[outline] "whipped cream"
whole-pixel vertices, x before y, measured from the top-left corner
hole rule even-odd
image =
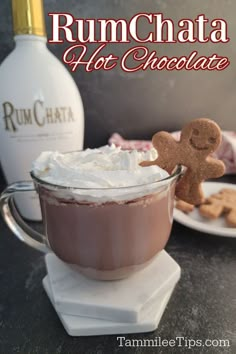
[[[50,151],[44,152],[37,158],[33,164],[33,172],[37,177],[46,182],[56,185],[70,187],[71,191],[57,190],[57,196],[65,197],[65,193],[69,194],[77,199],[82,200],[98,202],[115,201],[120,201],[143,196],[155,189],[152,183],[165,179],[170,175],[167,172],[155,165],[148,167],[140,167],[140,162],[146,160],[155,160],[157,157],[156,149],[152,149],[146,152],[138,152],[137,150],[129,151],[125,151],[114,145],[98,148],[100,149],[88,149],[78,152],[73,152],[64,154]],[[78,188],[73,190],[71,188]]]

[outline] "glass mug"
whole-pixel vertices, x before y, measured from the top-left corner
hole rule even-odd
[[[32,182],[19,182],[9,185],[2,194],[0,200],[0,206],[3,217],[11,230],[19,239],[35,249],[46,253],[52,251],[63,261],[67,263],[88,277],[103,280],[110,280],[121,279],[146,266],[165,246],[169,238],[173,220],[173,212],[175,188],[182,171],[179,165],[170,176],[164,179],[141,186],[110,188],[73,188],[55,185],[44,181],[37,177],[31,171]],[[39,196],[45,235],[39,233],[31,228],[20,216],[15,206],[13,198],[16,193],[23,193],[37,189]],[[113,196],[110,201],[102,202],[91,202],[88,197],[93,193],[105,193],[106,197]],[[126,196],[125,201],[114,201],[114,194],[121,195],[124,191]],[[84,201],[77,200],[78,194],[84,194]],[[143,196],[143,187],[147,193]]]

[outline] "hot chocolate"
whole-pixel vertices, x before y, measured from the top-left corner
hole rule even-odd
[[[66,154],[45,152],[35,161],[32,175],[35,180],[40,198],[45,232],[49,245],[56,255],[64,261],[77,267],[85,274],[100,279],[119,279],[146,265],[155,255],[165,247],[171,230],[175,184],[177,175],[169,176],[167,172],[156,166],[143,168],[138,164],[144,160],[157,158],[155,150],[144,153],[133,151],[123,151],[113,146],[104,148]]]

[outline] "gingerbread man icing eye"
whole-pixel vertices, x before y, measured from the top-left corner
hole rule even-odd
[[[192,135],[193,134],[195,136],[199,136],[200,133],[198,129],[193,129]]]
[[[216,144],[217,139],[214,137],[210,137],[208,140],[210,144]]]

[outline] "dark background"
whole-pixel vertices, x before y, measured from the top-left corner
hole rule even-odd
[[[116,130],[127,138],[150,138],[153,133],[160,129],[178,129],[187,121],[193,118],[205,116],[216,120],[223,129],[235,129],[236,93],[235,77],[236,67],[234,58],[236,50],[236,23],[235,19],[236,5],[235,0],[129,0],[44,0],[46,21],[48,34],[50,38],[51,19],[46,15],[50,12],[69,12],[77,18],[129,18],[140,12],[155,13],[162,12],[165,18],[171,18],[176,22],[184,18],[194,18],[198,15],[203,13],[211,20],[218,18],[224,18],[228,23],[230,42],[226,44],[160,44],[146,45],[151,49],[156,49],[159,55],[178,56],[189,54],[194,50],[198,50],[200,55],[210,56],[214,53],[224,56],[228,56],[231,61],[231,66],[222,72],[192,71],[169,72],[165,71],[159,72],[148,72],[125,73],[119,68],[109,71],[100,71],[86,74],[84,68],[80,68],[73,75],[79,87],[85,107],[86,119],[85,146],[95,147],[106,143],[109,136]],[[0,0],[0,63],[14,47],[12,28],[10,0]],[[60,60],[64,51],[70,44],[61,44],[49,45],[50,49]],[[108,44],[108,51],[121,56],[127,49],[126,45]],[[98,44],[88,44],[89,52],[97,48]],[[148,28],[142,28],[146,34]]]

